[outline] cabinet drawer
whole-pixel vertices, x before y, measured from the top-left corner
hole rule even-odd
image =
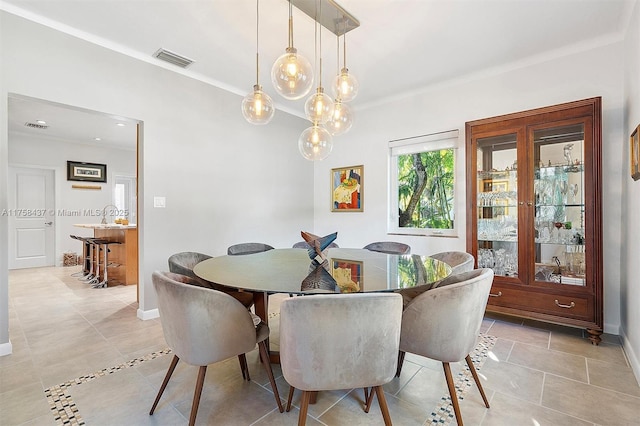
[[[488,303],[491,305],[508,307],[518,309],[525,311],[556,315],[563,317],[582,319],[589,319],[591,310],[590,307],[590,298],[588,295],[582,296],[568,296],[555,294],[543,293],[530,289],[492,288]]]

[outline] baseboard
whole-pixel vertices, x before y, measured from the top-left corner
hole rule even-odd
[[[156,309],[152,309],[147,311],[144,311],[140,309],[137,310],[137,317],[142,320],[148,320],[152,319],[159,318],[159,312],[157,308]]]
[[[604,326],[604,333],[618,335],[620,335],[621,331],[620,323],[614,325],[605,323]]]
[[[4,356],[12,354],[12,345],[10,341],[9,342],[0,344],[0,356]]]
[[[623,330],[620,335],[622,339],[623,347],[629,363],[631,367],[637,382],[640,384],[640,361],[637,355],[634,351],[626,335]]]

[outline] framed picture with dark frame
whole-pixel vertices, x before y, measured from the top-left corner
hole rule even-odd
[[[106,164],[89,163],[85,162],[67,161],[67,181],[85,181],[107,183],[107,168]]]
[[[633,132],[630,137],[630,171],[631,177],[635,180],[640,179],[640,124]]]
[[[363,186],[364,180],[363,165],[354,166],[339,168],[335,168],[331,170],[331,212],[363,212]]]

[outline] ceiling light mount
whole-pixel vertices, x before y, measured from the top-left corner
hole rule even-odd
[[[315,21],[336,35],[340,36],[360,26],[360,22],[352,15],[333,0],[291,0],[291,3]]]

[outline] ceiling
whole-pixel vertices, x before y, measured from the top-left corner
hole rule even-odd
[[[477,75],[541,61],[622,40],[635,0],[338,0],[338,4],[359,20],[361,26],[346,34],[347,66],[361,84],[358,96],[352,103],[356,112],[378,103],[451,81],[469,79]],[[223,88],[243,96],[251,90],[256,78],[256,2],[252,0],[142,0],[125,1],[105,0],[0,0],[0,8],[110,48]],[[24,127],[24,122],[45,119],[50,123],[49,133],[56,137],[112,140],[116,143],[135,144],[135,137],[123,142],[113,130],[118,117],[105,117],[103,138],[101,124],[88,121],[89,113],[53,105],[35,107],[30,100],[12,100],[9,110],[9,131],[37,131]],[[283,53],[287,43],[288,2],[284,0],[263,0],[260,4],[259,50],[260,56],[260,82],[274,100],[277,109],[302,116],[303,101],[290,102],[279,97],[272,88],[269,74],[272,62]],[[294,7],[294,45],[302,55],[315,62],[314,21]],[[337,36],[324,29],[322,35],[322,61],[323,85],[330,94],[331,81],[338,69]],[[194,60],[193,64],[184,70],[156,59],[152,56],[161,47]],[[82,113],[83,120],[73,118]]]

